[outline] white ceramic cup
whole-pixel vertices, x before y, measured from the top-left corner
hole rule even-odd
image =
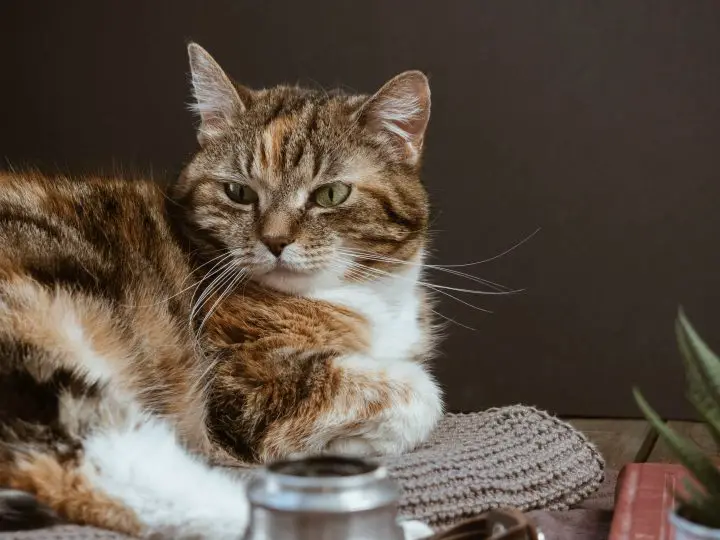
[[[673,511],[670,513],[669,520],[674,528],[673,540],[720,540],[720,529],[713,529],[688,521]]]

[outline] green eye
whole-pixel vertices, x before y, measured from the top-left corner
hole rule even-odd
[[[225,194],[233,201],[240,204],[247,205],[253,204],[258,201],[258,196],[256,192],[246,185],[235,183],[225,183]]]
[[[350,194],[351,190],[350,186],[341,182],[336,182],[322,186],[316,190],[313,194],[314,201],[319,205],[323,207],[334,207],[346,201]]]

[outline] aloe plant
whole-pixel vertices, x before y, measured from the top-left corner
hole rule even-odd
[[[635,389],[634,393],[636,401],[646,417],[679,460],[695,479],[697,483],[685,482],[687,495],[679,495],[680,507],[679,512],[686,519],[708,527],[720,529],[720,470],[706,454],[700,450],[694,442],[678,434],[663,421],[645,400],[639,390]],[[686,377],[686,397],[703,420],[715,441],[720,445],[720,358],[703,342],[686,317],[681,308],[676,321],[676,335],[681,355],[684,361]]]

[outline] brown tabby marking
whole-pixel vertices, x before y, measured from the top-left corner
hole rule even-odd
[[[301,453],[315,434],[319,421],[327,415],[352,416],[354,421],[338,426],[327,425],[328,432],[341,436],[343,433],[352,432],[377,418],[384,411],[394,406],[401,406],[409,401],[411,391],[407,386],[397,385],[382,377],[355,377],[347,381],[344,372],[341,368],[329,366],[329,384],[315,384],[312,392],[324,398],[314,403],[305,403],[295,415],[281,419],[271,424],[259,443],[260,453],[262,461],[270,461],[286,455],[289,449],[293,452]],[[368,391],[375,394],[374,399],[368,400],[366,396]],[[330,353],[328,359],[340,356],[335,353]]]
[[[92,490],[80,469],[82,452],[72,459],[63,458],[68,446],[82,446],[83,437],[97,428],[108,428],[124,418],[126,405],[117,395],[126,393],[148,410],[173,420],[180,436],[189,446],[209,453],[210,443],[205,423],[204,373],[208,369],[193,353],[193,344],[186,330],[191,293],[177,294],[192,271],[167,222],[164,195],[152,181],[86,178],[80,180],[29,173],[13,175],[4,173],[0,175],[0,461],[0,485],[28,490],[67,519],[136,534],[140,527],[132,511],[101,492]]]
[[[321,302],[269,292],[249,283],[242,295],[227,299],[213,317],[213,323],[206,335],[221,354],[211,400],[213,408],[211,419],[216,435],[227,442],[237,451],[246,450],[248,456],[264,461],[300,450],[314,421],[332,404],[335,396],[344,391],[347,381],[343,381],[340,370],[333,367],[331,361],[340,354],[367,351],[370,332],[365,319],[348,310]],[[289,416],[296,419],[296,429],[273,433],[272,425]]]

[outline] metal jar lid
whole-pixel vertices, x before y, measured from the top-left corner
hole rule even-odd
[[[399,498],[399,490],[388,476],[386,469],[378,464],[357,458],[334,456],[318,456],[303,459],[279,461],[268,466],[260,476],[253,479],[248,487],[248,497],[253,505],[277,511],[292,512],[303,512],[340,513],[366,511],[396,505]]]

